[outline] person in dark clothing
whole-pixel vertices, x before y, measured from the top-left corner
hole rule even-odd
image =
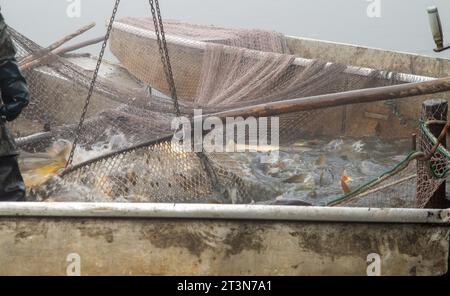
[[[22,75],[15,57],[16,51],[3,17],[0,11],[0,91],[1,95],[0,120],[0,201],[24,201],[26,193],[25,185],[20,171],[17,159],[18,151],[14,139],[5,123],[15,120],[21,113],[24,107],[28,106],[29,98],[29,93],[25,78]]]

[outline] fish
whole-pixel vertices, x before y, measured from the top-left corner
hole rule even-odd
[[[280,169],[276,167],[274,168],[272,168],[267,171],[267,174],[271,176],[271,177],[275,177],[280,173]]]
[[[321,144],[322,143],[321,140],[317,139],[312,139],[314,140],[310,140],[306,143],[309,145],[316,146]]]
[[[294,161],[295,160],[289,159],[283,159],[278,162],[278,168],[282,170],[286,170],[287,169],[291,166]]]
[[[286,151],[303,152],[309,152],[313,150],[312,148],[308,147],[308,143],[304,142],[298,142],[285,149]]]
[[[64,140],[58,140],[44,153],[35,153],[21,152],[18,158],[19,167],[27,189],[39,187],[47,183],[59,174],[61,170],[65,168],[72,146],[71,142]]]
[[[331,168],[328,168],[324,167],[326,168],[322,168],[317,172],[316,173],[316,182],[321,186],[327,186],[332,184],[333,183],[334,183],[335,178],[334,176]]]
[[[293,184],[296,183],[304,183],[305,181],[309,176],[309,174],[298,174],[300,175],[295,175],[283,181],[283,183]]]
[[[344,193],[347,194],[351,192],[353,192],[352,191],[349,185],[349,182],[353,180],[348,176],[346,171],[344,171],[341,177],[341,186]]]
[[[316,182],[313,174],[309,173],[304,173],[296,175],[295,175],[283,181],[283,183],[288,184],[299,184],[298,186],[301,188],[310,190],[315,188],[316,186]]]
[[[316,161],[315,162],[315,166],[318,167],[325,167],[327,163],[327,157],[324,155],[320,155]]]

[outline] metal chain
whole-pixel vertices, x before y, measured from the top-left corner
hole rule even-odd
[[[85,119],[95,86],[98,76],[98,75],[109,38],[112,30],[113,25],[118,9],[121,0],[116,0],[110,20],[108,25],[107,30],[100,52],[90,85],[87,97],[82,112],[79,123],[76,130],[75,137],[70,154],[68,160],[66,164],[66,168],[72,165],[73,160],[76,147],[79,141]]]
[[[177,96],[176,87],[170,61],[162,18],[158,0],[149,0],[149,2],[153,18],[154,26],[162,62],[166,76],[166,78],[170,88],[171,94],[174,104],[175,111],[177,116],[180,117],[181,115],[179,104]],[[219,183],[218,178],[206,154],[205,155],[204,151],[196,153],[203,167],[210,179],[214,190],[221,193],[225,192],[223,186]]]
[[[156,35],[162,62],[167,81],[169,85],[171,93],[172,98],[174,103],[175,112],[178,117],[180,117],[181,113],[178,100],[175,83],[170,60],[165,34],[160,8],[158,0],[149,0],[149,4],[151,9],[155,30]]]

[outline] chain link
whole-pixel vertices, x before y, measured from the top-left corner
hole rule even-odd
[[[79,141],[85,119],[95,86],[106,48],[112,29],[113,25],[118,9],[121,0],[116,0],[110,20],[108,25],[107,30],[100,52],[90,85],[87,97],[81,115],[80,120],[75,133],[75,137],[70,154],[68,160],[66,164],[66,168],[72,165],[73,160],[76,147]]]
[[[169,85],[171,94],[174,104],[175,112],[178,117],[182,116],[181,115],[176,89],[174,78],[171,66],[169,54],[166,41],[164,27],[163,23],[159,4],[159,0],[149,0],[149,4],[151,9],[155,30],[156,35],[162,62],[167,81]]]
[[[170,61],[162,18],[158,0],[149,0],[149,2],[153,18],[154,26],[162,62],[167,81],[169,85],[172,97],[174,104],[175,111],[177,116],[180,117],[181,115],[179,104],[177,96],[176,87]],[[206,154],[205,155],[204,151],[196,153],[204,169],[208,175],[212,183],[213,189],[218,192],[223,193],[224,189],[220,184],[217,176]]]

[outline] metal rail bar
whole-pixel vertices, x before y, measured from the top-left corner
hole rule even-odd
[[[139,204],[117,203],[0,203],[0,217],[33,217],[48,218],[52,217],[83,218],[154,218],[195,219],[242,220],[291,221],[332,222],[369,223],[442,224],[450,224],[450,209],[444,210],[406,209],[380,209],[360,208],[280,206],[244,205],[221,205],[199,204],[168,204],[146,203]]]

